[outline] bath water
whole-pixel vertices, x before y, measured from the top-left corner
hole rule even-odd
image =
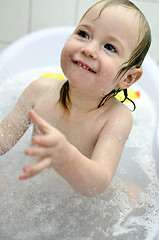
[[[133,114],[134,120],[133,128],[124,150],[118,169],[108,190],[96,197],[92,198],[85,197],[77,193],[69,186],[65,180],[61,177],[52,169],[47,169],[37,176],[25,181],[19,181],[18,177],[21,172],[24,165],[33,162],[35,160],[25,156],[24,151],[27,146],[31,144],[32,125],[20,141],[7,153],[0,157],[0,239],[3,240],[45,240],[61,239],[70,240],[89,240],[93,239],[98,240],[106,239],[111,240],[153,240],[158,229],[159,217],[159,184],[156,176],[154,160],[152,156],[152,141],[155,122],[155,113],[151,101],[142,90],[136,84],[136,89],[140,91],[141,97],[136,100],[137,108]],[[6,81],[0,85],[0,120],[11,110],[25,87],[31,82],[47,72],[56,72],[60,69],[50,67],[43,69],[36,69],[19,75]],[[132,185],[127,185],[124,178],[133,183],[134,193],[140,187],[142,190],[137,198],[131,197]]]

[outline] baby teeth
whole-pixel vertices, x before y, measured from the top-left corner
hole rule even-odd
[[[92,69],[89,69],[89,68],[85,66],[80,63],[77,64],[80,66],[81,66],[85,69],[90,70]]]

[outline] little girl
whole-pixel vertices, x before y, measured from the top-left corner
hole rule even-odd
[[[27,87],[19,99],[15,107],[0,124],[0,151],[2,155],[9,150],[23,135],[30,125],[31,121],[34,123],[33,140],[33,145],[26,150],[26,154],[32,156],[36,157],[37,161],[32,165],[25,166],[19,179],[26,179],[36,175],[46,168],[52,167],[56,171],[77,191],[87,196],[94,196],[105,191],[112,179],[118,165],[123,148],[131,130],[132,124],[132,117],[129,109],[123,104],[114,98],[115,94],[119,91],[123,89],[126,95],[126,89],[134,83],[141,77],[142,73],[141,65],[150,46],[151,40],[151,35],[149,26],[144,16],[138,8],[132,3],[126,0],[107,0],[98,2],[88,9],[80,21],[79,24],[63,48],[61,55],[61,66],[67,80],[45,79],[36,80]]]

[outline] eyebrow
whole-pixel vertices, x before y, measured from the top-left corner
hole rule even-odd
[[[77,27],[77,28],[82,27],[89,28],[87,29],[92,30],[92,26],[88,24],[79,24]]]

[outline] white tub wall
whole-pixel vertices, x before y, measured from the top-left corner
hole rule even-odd
[[[29,3],[29,1],[25,0],[0,0],[0,48],[1,50],[6,47],[11,43],[28,32]]]
[[[6,47],[11,43],[17,39],[33,31],[49,27],[63,25],[71,25],[75,24],[76,6],[78,1],[74,0],[43,0],[0,0],[0,51]]]
[[[7,47],[10,43],[30,32],[44,28],[53,26],[68,25],[76,25],[83,14],[88,7],[98,1],[96,0],[44,0],[0,0],[0,51]],[[155,51],[158,49],[159,35],[159,20],[158,16],[159,8],[159,0],[135,0],[134,3],[139,6],[146,16],[150,24],[152,30],[153,42],[150,53],[154,60],[159,64],[159,51]]]

